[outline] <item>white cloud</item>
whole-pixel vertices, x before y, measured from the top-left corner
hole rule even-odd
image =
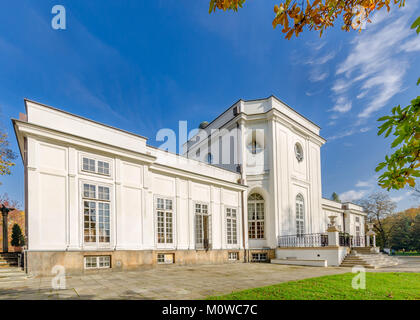
[[[334,53],[336,52],[332,52],[320,58],[317,62],[319,64],[324,64],[334,58],[336,54]]]
[[[417,36],[412,39],[406,42],[401,46],[401,50],[407,52],[411,52],[420,51],[420,41],[418,37]]]
[[[328,72],[322,72],[324,73],[318,72],[312,72],[310,78],[308,79],[312,82],[316,82],[321,81],[327,78],[328,74]]]
[[[334,106],[331,110],[334,111],[341,113],[344,113],[350,111],[352,107],[352,103],[347,101],[348,102],[343,103],[339,103]]]
[[[327,138],[327,141],[330,141],[346,137],[353,135],[355,132],[355,130],[351,129],[346,131],[345,131],[333,136]]]
[[[358,187],[372,187],[373,185],[372,181],[370,180],[365,181],[361,181],[359,180],[356,184],[355,186]]]
[[[394,197],[390,197],[390,200],[397,203],[404,199],[405,198],[404,194],[403,196]]]
[[[317,58],[313,58],[309,60],[308,60],[304,63],[308,64],[321,65],[326,63],[334,58],[336,54],[335,52],[330,52],[324,56]]]
[[[358,191],[354,190],[350,190],[340,194],[339,196],[342,201],[353,201],[358,200],[364,197],[367,191],[363,190]]]
[[[361,128],[360,131],[362,133],[364,133],[370,130],[370,128],[368,127],[363,127],[365,128]]]
[[[352,89],[360,90],[357,94],[351,93],[359,99],[366,99],[363,103],[357,102],[364,107],[358,114],[359,119],[367,119],[375,112],[387,105],[392,98],[403,90],[403,79],[409,67],[407,56],[402,55],[400,51],[411,52],[420,51],[420,39],[411,37],[414,31],[410,29],[410,22],[418,4],[408,3],[404,8],[387,13],[385,9],[378,12],[372,17],[372,24],[368,24],[366,30],[355,36],[348,54],[342,62],[338,64],[335,72],[337,77],[331,89],[335,96],[351,95],[348,90]],[[345,106],[339,105],[334,111],[346,110]]]
[[[390,201],[393,201],[397,203],[407,198],[408,197],[413,194],[413,191],[409,191],[407,192],[406,192],[400,196],[393,197],[389,198],[392,200]]]

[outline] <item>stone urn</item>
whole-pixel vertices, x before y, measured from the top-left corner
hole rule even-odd
[[[336,225],[336,221],[335,221],[337,217],[338,216],[332,215],[330,217],[329,215],[330,223],[330,224],[327,230],[327,232],[338,232],[339,230]]]

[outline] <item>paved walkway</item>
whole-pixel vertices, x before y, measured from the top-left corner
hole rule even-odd
[[[323,268],[251,263],[245,264],[236,264],[180,266],[161,266],[151,269],[123,272],[113,272],[109,271],[66,277],[66,290],[52,290],[51,277],[33,278],[28,278],[24,276],[16,278],[0,278],[0,299],[143,299],[203,299],[207,296],[225,294],[240,290],[307,278],[351,272],[351,268],[341,268],[333,267]],[[401,265],[382,269],[366,270],[370,272],[420,272],[420,257],[403,257]]]
[[[420,273],[420,256],[395,256],[402,262],[398,265],[390,267],[384,268],[376,269],[373,271],[380,272],[413,272]]]
[[[50,277],[22,279],[15,281],[0,280],[0,299],[203,299],[210,295],[226,294],[234,291],[312,277],[349,272],[348,268],[325,268],[275,265],[262,263],[255,263],[251,264],[199,265],[191,266],[163,266],[151,269],[123,272],[105,272],[93,274],[67,277],[65,290],[53,290]]]

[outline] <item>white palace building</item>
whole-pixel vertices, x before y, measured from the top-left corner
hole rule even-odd
[[[186,142],[180,155],[147,145],[147,138],[112,127],[29,100],[25,100],[26,114],[12,120],[25,169],[25,198],[27,247],[25,260],[27,272],[34,274],[51,274],[52,267],[59,265],[64,266],[67,273],[79,273],[91,269],[129,270],[146,265],[171,264],[195,264],[257,262],[274,260],[278,263],[339,266],[351,247],[364,246],[369,237],[365,236],[365,214],[360,207],[351,203],[340,203],[322,198],[320,148],[326,141],[320,135],[320,128],[274,96],[265,99],[237,102],[210,123],[202,123],[199,131]]]

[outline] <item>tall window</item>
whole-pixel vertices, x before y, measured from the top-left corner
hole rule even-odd
[[[206,160],[208,164],[213,164],[213,155],[210,153],[207,154],[207,158]]]
[[[237,213],[236,209],[232,208],[226,208],[226,219],[227,239],[227,244],[237,244]]]
[[[210,248],[211,242],[210,216],[208,210],[208,204],[196,203],[195,206],[195,215],[196,237],[196,248],[202,248],[206,249]]]
[[[297,235],[303,235],[304,233],[304,199],[302,195],[300,194],[299,193],[296,197],[296,221]]]
[[[250,239],[264,239],[264,198],[259,194],[255,193],[248,196],[248,233]]]
[[[84,243],[110,243],[110,187],[89,183],[84,183],[82,194],[84,222]]]
[[[157,198],[156,204],[157,224],[157,243],[173,243],[173,205],[171,199]]]

